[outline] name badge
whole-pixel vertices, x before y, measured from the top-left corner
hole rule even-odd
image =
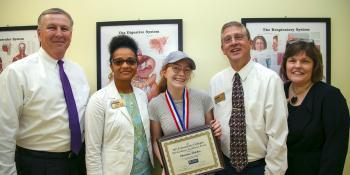
[[[114,109],[122,107],[124,107],[125,103],[123,99],[117,99],[119,100],[112,101],[111,104],[111,108]]]
[[[216,104],[220,102],[225,100],[225,93],[223,92],[218,95],[214,97],[215,103]]]

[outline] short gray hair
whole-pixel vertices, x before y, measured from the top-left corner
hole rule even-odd
[[[225,29],[229,27],[238,27],[243,29],[243,32],[244,30],[247,36],[248,40],[251,40],[249,31],[242,23],[235,21],[231,21],[226,23],[222,26],[221,33],[221,38],[222,36],[222,35]]]
[[[38,18],[38,26],[40,26],[41,19],[44,18],[42,17],[48,14],[62,14],[66,16],[67,16],[70,21],[71,28],[73,25],[73,20],[70,14],[63,10],[64,9],[56,8],[51,8],[49,9],[48,9],[42,12]]]

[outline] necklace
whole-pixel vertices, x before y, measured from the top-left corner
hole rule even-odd
[[[314,83],[310,83],[309,85],[302,89],[300,93],[296,93],[294,89],[293,83],[292,82],[290,86],[292,93],[293,91],[293,95],[290,99],[289,102],[291,105],[296,105],[298,101],[298,96],[305,95],[303,94],[307,93],[313,84]]]
[[[298,100],[298,97],[297,96],[293,96],[290,100],[290,103],[293,105],[295,105]]]

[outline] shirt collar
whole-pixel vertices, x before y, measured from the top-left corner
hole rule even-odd
[[[244,81],[248,78],[247,77],[253,68],[254,66],[254,64],[256,64],[254,61],[250,60],[244,67],[237,72],[233,69],[231,67],[232,73],[233,76],[235,73],[238,73],[242,81]],[[232,81],[234,80],[234,76],[232,77]]]
[[[43,59],[50,67],[51,65],[53,69],[54,68],[58,66],[58,60],[57,60],[53,58],[41,47],[39,50],[39,54]],[[64,61],[64,58],[61,59]]]

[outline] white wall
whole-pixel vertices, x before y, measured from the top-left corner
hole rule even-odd
[[[166,19],[183,19],[184,51],[194,58],[198,67],[191,83],[192,87],[203,89],[207,89],[209,80],[212,75],[228,65],[226,59],[222,54],[220,48],[220,30],[223,23],[233,20],[239,21],[244,17],[266,17],[331,17],[331,74],[332,84],[340,89],[346,97],[349,105],[350,93],[350,85],[348,76],[350,75],[350,61],[348,51],[350,51],[350,45],[348,42],[350,38],[349,30],[350,26],[350,1],[346,0],[307,0],[267,0],[263,1],[259,0],[248,0],[244,1],[232,0],[131,0],[124,1],[118,0],[54,0],[32,0],[28,1],[20,0],[0,0],[0,26],[12,26],[35,25],[38,15],[44,10],[48,8],[57,7],[63,8],[71,14],[75,22],[74,26],[73,39],[68,54],[73,60],[81,65],[86,71],[92,90],[95,91],[97,78],[96,73],[96,22],[108,21]],[[347,161],[344,172],[344,174],[350,174],[350,160]]]

